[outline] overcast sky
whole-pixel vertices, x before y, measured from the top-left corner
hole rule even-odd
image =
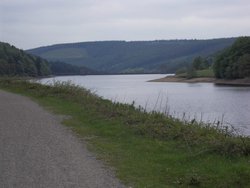
[[[144,40],[167,39],[201,39],[242,36],[250,36],[250,0],[0,0],[0,41],[8,42],[20,48],[25,49],[59,43],[107,40]]]

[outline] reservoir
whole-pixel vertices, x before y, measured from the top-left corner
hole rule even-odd
[[[42,79],[41,82],[45,84],[53,83],[55,81],[70,81],[75,84],[85,87],[103,98],[111,100],[115,102],[128,103],[133,103],[144,108],[148,111],[158,111],[180,119],[190,121],[194,119],[208,123],[216,124],[218,123],[230,127],[232,126],[238,130],[240,134],[250,135],[250,87],[217,86],[212,83],[193,83],[147,82],[147,81],[167,76],[162,74],[146,74],[144,75],[101,75],[79,76],[61,76]]]

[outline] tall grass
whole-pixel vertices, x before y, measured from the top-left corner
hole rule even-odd
[[[43,85],[26,81],[13,79],[2,79],[0,82],[0,88],[30,96],[47,106],[53,107],[57,112],[72,116],[72,118],[63,122],[89,141],[93,146],[93,150],[99,154],[109,164],[115,167],[118,177],[122,179],[126,184],[138,187],[187,187],[191,186],[208,187],[234,187],[239,187],[250,186],[249,180],[250,176],[249,158],[250,154],[250,138],[235,134],[233,130],[223,126],[219,123],[215,126],[211,124],[205,124],[196,120],[190,121],[183,121],[167,116],[165,112],[160,113],[154,111],[148,112],[142,107],[137,108],[134,104],[122,104],[118,102],[113,102],[101,98],[86,89],[77,86],[69,82],[56,82],[52,85]]]
[[[118,118],[121,122],[135,131],[138,135],[143,135],[162,140],[174,140],[183,141],[191,147],[202,145],[207,147],[207,151],[230,155],[250,155],[250,139],[241,135],[237,135],[235,129],[224,125],[219,121],[212,123],[204,123],[196,120],[186,121],[185,118],[181,120],[166,115],[168,111],[168,107],[165,108],[166,110],[162,112],[157,112],[154,110],[149,112],[142,107],[136,108],[134,103],[130,104],[124,104],[103,99],[85,88],[80,87],[70,82],[64,82],[56,81],[51,85],[43,85],[36,83],[31,83],[27,81],[4,79],[6,80],[1,80],[1,86],[3,87],[7,85],[9,87],[12,85],[17,88],[22,88],[36,96],[43,97],[55,96],[81,104],[85,108],[93,109],[102,116],[115,119]],[[160,94],[155,105],[155,106],[159,104],[161,99]]]

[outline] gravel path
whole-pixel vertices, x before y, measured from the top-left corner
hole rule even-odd
[[[0,90],[0,188],[10,188],[14,187],[21,188],[56,188],[67,187],[99,188],[124,187],[112,174],[109,170],[102,165],[86,148],[83,142],[74,136],[70,130],[60,124],[60,118],[47,112],[37,104],[25,97],[5,92]]]

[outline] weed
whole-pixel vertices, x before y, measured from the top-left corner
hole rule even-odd
[[[0,79],[0,88],[30,96],[44,105],[51,107],[57,112],[72,117],[64,122],[68,126],[69,126],[81,136],[86,139],[92,149],[103,159],[110,165],[115,167],[117,175],[120,178],[126,183],[138,187],[159,187],[174,186],[186,187],[190,186],[209,187],[216,185],[220,187],[250,186],[250,169],[249,165],[250,143],[250,138],[235,134],[227,127],[222,127],[219,122],[217,127],[212,124],[204,124],[199,121],[182,121],[165,115],[165,113],[151,112],[147,112],[142,107],[137,108],[133,104],[123,104],[102,99],[94,94],[90,91],[67,82],[56,82],[52,85],[43,85],[22,80],[12,79]]]

